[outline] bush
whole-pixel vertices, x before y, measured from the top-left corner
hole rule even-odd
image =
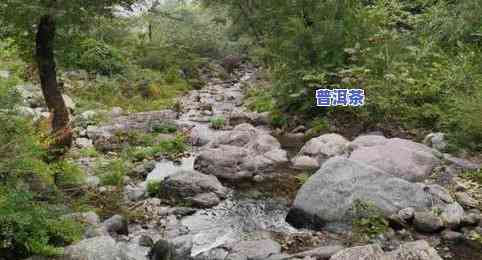
[[[58,187],[65,188],[70,188],[77,187],[85,183],[85,173],[75,164],[71,162],[67,161],[60,161],[50,166],[52,170],[54,177],[55,182]]]
[[[62,253],[62,247],[80,239],[83,233],[82,226],[78,223],[71,220],[57,217],[62,213],[52,208],[48,208],[33,199],[33,194],[27,192],[15,190],[0,185],[0,257],[10,259],[17,259],[27,257],[33,254],[49,256],[58,255]]]
[[[122,186],[123,182],[123,177],[126,176],[128,170],[125,162],[119,158],[115,160],[109,161],[107,163],[100,161],[96,166],[95,172],[98,177],[99,175],[102,185]]]
[[[87,39],[82,41],[80,45],[81,49],[79,55],[77,64],[75,64],[77,68],[84,69],[88,71],[93,72],[99,73],[105,75],[120,74],[124,71],[126,67],[127,61],[123,56],[120,50],[101,41],[98,41],[94,39]]]

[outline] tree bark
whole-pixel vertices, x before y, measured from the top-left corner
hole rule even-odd
[[[52,115],[52,131],[54,140],[52,148],[56,150],[56,154],[60,150],[66,151],[72,145],[72,132],[70,128],[70,114],[58,86],[56,75],[56,64],[54,58],[54,54],[55,22],[54,17],[50,15],[45,15],[40,18],[38,26],[36,38],[36,59],[38,66],[42,92],[48,108]]]

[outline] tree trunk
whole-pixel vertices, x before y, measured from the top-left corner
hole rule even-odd
[[[40,18],[36,38],[36,59],[38,66],[42,92],[48,108],[52,115],[52,131],[54,139],[52,148],[61,154],[71,146],[72,142],[72,132],[70,128],[70,115],[58,86],[56,75],[56,66],[54,58],[54,50],[55,22],[53,16],[49,15],[45,15]]]

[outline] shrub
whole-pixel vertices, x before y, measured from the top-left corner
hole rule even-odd
[[[102,185],[122,186],[123,182],[123,178],[127,173],[127,166],[124,161],[120,159],[109,161],[107,163],[103,162],[97,163],[95,171],[96,175],[100,176],[101,181]]]
[[[175,124],[171,123],[159,123],[161,124],[156,124],[152,126],[151,127],[153,132],[158,133],[169,134],[174,133],[177,131],[177,127]]]
[[[47,208],[41,203],[34,201],[32,193],[15,190],[1,186],[0,189],[0,257],[3,257],[15,259],[27,257],[30,255],[35,254],[50,256],[58,255],[62,253],[62,247],[80,239],[83,233],[81,225],[71,220],[57,217],[61,213],[53,208]]]
[[[78,62],[76,65],[79,68],[87,70],[91,72],[96,72],[104,75],[121,74],[125,69],[127,61],[123,56],[120,51],[114,47],[109,45],[104,42],[93,39],[86,39],[80,44],[81,50]]]
[[[159,196],[161,191],[161,187],[162,181],[151,181],[147,183],[147,191],[149,196],[151,197],[155,197]]]
[[[214,129],[220,129],[224,128],[226,123],[224,118],[222,117],[214,117],[210,119],[210,127]]]
[[[55,182],[58,187],[67,188],[77,187],[85,182],[85,173],[75,164],[71,162],[67,161],[60,161],[50,166],[53,172]]]

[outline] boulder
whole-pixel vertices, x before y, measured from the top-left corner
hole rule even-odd
[[[438,254],[436,250],[429,245],[426,241],[422,240],[417,240],[419,241],[409,242],[401,245],[399,249],[386,253],[387,260],[407,260],[411,259],[416,260],[443,260]]]
[[[240,124],[231,131],[224,133],[202,150],[194,163],[194,168],[199,171],[207,174],[211,174],[223,179],[233,180],[247,178],[251,178],[256,174],[262,174],[272,172],[276,167],[285,163],[288,161],[286,151],[282,150],[280,144],[274,137],[259,130],[248,124]]]
[[[121,251],[112,237],[108,236],[101,236],[83,240],[76,244],[65,248],[64,253],[63,260],[115,260],[124,259],[124,256]]]
[[[65,94],[62,95],[62,96],[64,100],[66,106],[70,111],[74,111],[76,106],[76,105],[72,98],[69,96]]]
[[[75,146],[82,149],[83,148],[90,148],[94,147],[92,141],[90,139],[86,138],[76,138],[74,144],[75,142]]]
[[[383,136],[379,135],[363,135],[358,137],[348,144],[348,148],[352,150],[354,150],[361,147],[369,147],[379,145],[384,145],[389,140]]]
[[[275,241],[268,239],[264,240],[241,241],[236,243],[230,246],[230,253],[227,259],[235,259],[258,260],[266,259],[273,255],[279,254],[281,251],[281,246]]]
[[[438,216],[433,213],[433,212],[428,211],[426,212],[417,212],[415,213],[413,222],[415,229],[422,232],[431,233],[439,231],[443,229],[444,225],[443,220]]]
[[[126,218],[122,216],[118,215],[115,215],[110,218],[104,221],[103,224],[106,228],[109,233],[114,234],[128,235],[128,222]]]
[[[215,176],[203,174],[196,171],[181,171],[168,177],[162,182],[160,183],[161,187],[161,193],[164,198],[174,201],[177,203],[187,203],[201,208],[216,206],[227,194],[227,190],[218,180]]]
[[[464,211],[462,207],[457,202],[446,205],[443,209],[443,211],[440,216],[444,224],[444,226],[451,228],[457,228],[460,224],[464,216]]]
[[[356,200],[373,204],[387,217],[405,208],[424,209],[431,207],[434,200],[431,194],[425,191],[424,187],[393,176],[362,162],[340,157],[334,157],[325,162],[319,171],[308,179],[298,192],[292,207],[287,217],[288,221],[296,227],[311,227],[318,228],[327,223],[350,223],[354,217],[351,211],[353,204]]]
[[[373,244],[374,245],[359,246],[345,249],[333,255],[329,260],[385,260],[383,251],[379,245]]]
[[[345,138],[337,134],[326,134],[321,136],[314,138],[310,140],[303,146],[298,154],[292,161],[294,167],[304,169],[318,169],[323,162],[327,159],[334,156],[342,154],[345,150],[348,142]]]
[[[433,169],[441,163],[432,149],[424,145],[403,139],[393,138],[394,139],[389,139],[385,142],[386,143],[368,146],[360,146],[352,152],[349,158],[353,160],[363,162],[378,168],[396,177],[411,181],[424,180],[432,173]]]
[[[396,250],[389,252],[383,252],[379,245],[375,244],[369,245],[350,248],[341,251],[332,256],[329,260],[406,260],[410,259],[415,260],[442,260],[442,258],[438,255],[436,250],[429,245],[426,241],[420,240],[418,241],[410,242],[403,244]]]

